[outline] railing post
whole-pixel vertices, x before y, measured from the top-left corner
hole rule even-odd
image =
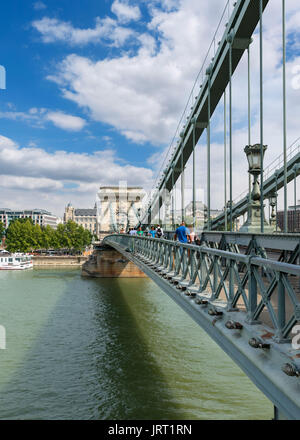
[[[203,263],[205,258],[205,256],[201,250],[200,253],[200,292],[203,292],[203,281],[205,278],[205,267],[203,267]]]
[[[217,266],[218,262],[218,257],[216,256],[212,257],[214,258],[213,277],[213,298],[215,298],[216,293],[218,286],[218,270]]]
[[[278,296],[277,300],[278,312],[277,320],[278,318],[278,328],[276,332],[275,339],[276,342],[280,343],[287,342],[287,339],[284,338],[283,331],[284,328],[286,323],[286,315],[285,294],[285,288],[282,280],[283,274],[279,272],[280,273],[275,275],[278,276]]]
[[[229,265],[229,298],[228,309],[232,309],[232,305],[234,296],[234,267],[233,269],[234,261],[232,260],[230,260]]]
[[[255,277],[254,271],[254,267],[251,263],[251,258],[250,256],[249,262],[247,266],[248,266],[248,299],[249,303],[247,317],[247,323],[251,325],[259,323],[254,319],[254,315],[257,308],[257,281]]]

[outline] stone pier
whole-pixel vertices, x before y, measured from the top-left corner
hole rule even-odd
[[[118,252],[110,247],[106,246],[103,246],[99,249],[94,251],[87,262],[84,263],[82,267],[82,276],[88,277],[107,278],[148,278],[135,264],[128,260],[122,255]]]

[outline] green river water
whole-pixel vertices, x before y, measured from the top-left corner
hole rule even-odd
[[[273,415],[272,405],[225,353],[211,340],[201,328],[149,279],[82,279],[79,270],[47,269],[26,271],[0,271],[0,324],[6,328],[7,346],[5,350],[0,350],[0,419],[170,419],[174,420],[199,419],[271,419]]]

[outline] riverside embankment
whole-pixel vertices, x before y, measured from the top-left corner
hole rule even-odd
[[[88,256],[34,256],[33,259],[33,266],[36,267],[40,268],[53,267],[80,267],[88,260]]]

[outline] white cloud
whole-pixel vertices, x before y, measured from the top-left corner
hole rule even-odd
[[[178,121],[190,88],[200,67],[214,27],[223,7],[219,0],[214,0],[200,7],[199,2],[188,0],[178,2],[179,9],[166,12],[156,8],[151,9],[152,19],[148,26],[149,31],[137,36],[138,49],[135,55],[124,53],[118,57],[96,61],[74,54],[67,56],[60,65],[57,73],[48,77],[60,84],[64,96],[89,110],[93,119],[110,124],[132,140],[147,140],[155,144],[162,145],[170,140]]]
[[[39,205],[39,207],[51,210],[57,214],[62,216],[62,211],[67,201],[72,200],[75,206],[92,206],[97,190],[101,184],[117,184],[122,180],[127,180],[129,185],[138,185],[149,187],[152,180],[152,171],[145,167],[136,167],[120,161],[114,151],[108,149],[104,150],[100,149],[92,154],[57,151],[50,153],[34,146],[30,147],[21,147],[12,140],[0,135],[0,181],[1,205],[10,208],[27,208]]]
[[[38,1],[33,4],[33,8],[36,10],[43,10],[47,8],[47,7],[42,1]]]
[[[141,16],[141,14],[140,10],[138,6],[130,6],[127,1],[125,1],[115,0],[112,5],[111,10],[118,18],[119,21],[125,23],[138,20]]]
[[[66,113],[59,111],[50,111],[44,108],[32,108],[25,112],[10,111],[4,112],[0,112],[0,118],[13,120],[17,121],[18,120],[24,121],[30,124],[35,127],[44,127],[46,122],[51,122],[56,126],[62,129],[69,131],[79,131],[83,129],[86,124],[86,120],[80,117],[66,114]]]
[[[42,35],[42,39],[44,43],[62,42],[74,46],[78,45],[82,46],[87,44],[100,42],[104,40],[115,46],[121,46],[135,33],[132,30],[118,25],[117,21],[107,17],[103,19],[97,17],[95,27],[83,29],[73,27],[71,23],[52,18],[45,17],[40,20],[32,21],[32,26]]]
[[[65,130],[74,131],[79,131],[85,126],[86,122],[85,120],[79,117],[70,115],[60,112],[48,112],[45,118],[52,122],[56,126]]]
[[[165,146],[172,137],[189,92],[206,53],[225,2],[218,0],[203,2],[196,0],[152,0],[143,3],[149,6],[151,20],[146,31],[141,35],[134,34],[140,45],[135,54],[123,52],[117,57],[97,60],[75,54],[68,55],[60,64],[58,71],[47,78],[57,82],[64,97],[75,102],[81,107],[88,110],[94,120],[108,123],[134,142],[150,141],[154,144]],[[266,165],[282,153],[282,120],[281,21],[281,2],[269,2],[264,15],[264,123],[264,138],[269,147],[266,156]],[[235,73],[233,83],[233,116],[237,128],[234,133],[234,197],[247,186],[247,165],[243,149],[247,142],[246,118],[247,114],[247,66],[244,58]],[[212,135],[212,168],[214,175],[212,187],[213,207],[223,206],[223,164],[222,155],[223,147],[219,137],[222,117],[222,106],[220,105],[214,119],[219,124],[214,124]],[[299,91],[292,88],[292,69],[300,63],[300,59],[295,53],[289,53],[289,61],[287,65],[288,81],[288,144],[299,136]],[[256,35],[251,49],[252,99],[252,142],[259,142],[259,71],[258,40]],[[290,0],[287,4],[287,29],[290,48],[298,49],[300,18],[298,0]],[[201,152],[198,169],[199,173],[201,168],[201,184],[205,189],[206,183],[205,147],[199,148]],[[46,32],[43,37],[63,41],[76,40],[75,36],[67,37],[54,37]],[[162,163],[162,153],[151,159]],[[206,143],[204,135],[200,143]]]

